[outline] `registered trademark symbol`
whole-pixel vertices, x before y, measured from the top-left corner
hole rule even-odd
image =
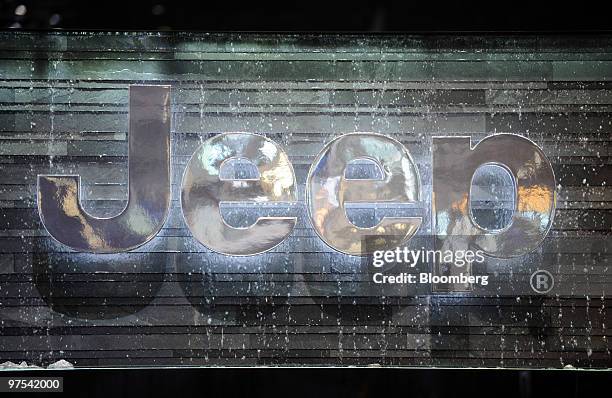
[[[544,294],[549,292],[553,289],[554,285],[554,279],[551,273],[545,270],[537,270],[531,275],[530,280],[530,284],[533,291],[540,294]]]

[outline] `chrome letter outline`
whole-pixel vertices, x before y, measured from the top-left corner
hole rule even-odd
[[[318,154],[311,167],[306,185],[308,210],[315,230],[321,239],[329,246],[343,253],[353,255],[363,255],[376,250],[392,249],[406,242],[416,233],[422,222],[422,217],[385,217],[375,226],[368,228],[360,228],[351,223],[346,215],[345,202],[381,202],[412,203],[420,200],[420,180],[418,170],[405,146],[397,141],[385,136],[371,133],[352,133],[343,135],[333,140]],[[368,159],[377,164],[384,177],[380,180],[352,180],[345,178],[345,169],[350,162],[359,159]],[[374,244],[366,250],[362,245],[364,238],[380,235],[380,239],[371,240]]]
[[[97,253],[117,253],[134,249],[152,239],[162,227],[168,214],[170,203],[170,86],[130,86],[129,92],[128,175],[128,203],[118,216],[107,218],[94,217],[85,212],[80,202],[80,175],[38,175],[38,207],[40,216],[45,228],[54,239],[74,250]]]
[[[294,171],[287,155],[275,142],[262,136],[245,133],[225,133],[216,136],[201,144],[190,159],[182,179],[181,201],[184,218],[192,234],[198,241],[212,250],[223,254],[244,256],[258,254],[269,250],[281,243],[291,233],[297,222],[296,217],[259,217],[254,225],[244,228],[232,227],[224,221],[220,211],[221,201],[282,202],[296,202],[297,198],[295,189],[296,183]],[[245,159],[256,165],[260,178],[227,180],[222,179],[220,174],[222,165],[233,159]]]
[[[551,163],[539,147],[527,138],[511,134],[500,134],[487,137],[471,148],[469,137],[433,137],[433,185],[435,234],[442,240],[469,237],[470,242],[466,242],[494,257],[507,258],[524,255],[538,247],[547,234],[552,225],[556,203],[555,179]],[[507,170],[513,178],[515,186],[515,207],[511,223],[503,229],[492,231],[481,228],[473,219],[470,210],[470,194],[472,177],[477,168],[486,164],[495,164]]]

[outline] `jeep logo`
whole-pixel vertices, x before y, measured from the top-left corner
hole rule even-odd
[[[551,164],[539,147],[525,137],[509,134],[490,135],[473,148],[469,137],[434,137],[432,166],[434,234],[442,241],[449,236],[469,236],[473,244],[490,256],[506,258],[523,255],[538,247],[552,225],[556,201],[555,180]],[[129,162],[128,203],[121,213],[111,218],[96,218],[84,211],[80,203],[80,177],[76,175],[38,175],[38,209],[44,226],[53,238],[74,250],[98,253],[114,253],[132,250],[152,239],[164,225],[171,203],[170,144],[170,86],[131,86],[129,102]],[[278,245],[290,235],[296,223],[296,218],[287,216],[261,217],[251,226],[244,228],[232,227],[224,221],[219,208],[222,202],[289,203],[297,201],[295,173],[288,156],[277,143],[263,136],[241,132],[218,134],[201,144],[192,156],[182,177],[180,202],[185,221],[195,239],[213,251],[229,255],[248,256],[263,253]],[[351,223],[346,214],[346,205],[352,203],[416,203],[422,199],[419,171],[407,147],[390,137],[373,133],[351,133],[337,137],[326,145],[316,157],[308,173],[305,196],[311,224],[319,237],[328,245],[338,251],[350,255],[366,254],[361,242],[367,236],[380,237],[369,251],[391,249],[406,242],[419,230],[422,217],[385,217],[374,227],[361,228]],[[512,176],[515,189],[515,207],[511,222],[504,229],[492,231],[482,228],[473,219],[469,204],[471,181],[477,168],[489,164],[499,165]],[[345,176],[346,166],[357,160],[366,160],[375,164],[382,174],[379,179],[355,179]],[[257,168],[258,178],[224,178],[221,172],[223,166],[234,160],[246,160]]]

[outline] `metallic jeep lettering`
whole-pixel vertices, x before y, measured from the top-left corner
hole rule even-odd
[[[508,258],[527,254],[539,246],[552,225],[556,203],[555,179],[551,163],[537,145],[526,138],[511,134],[500,134],[487,137],[471,149],[469,137],[433,137],[433,179],[435,232],[441,240],[452,239],[459,236],[468,237],[471,244],[493,257]],[[514,202],[516,206],[510,225],[500,230],[485,230],[474,221],[469,211],[471,179],[477,168],[485,164],[496,164],[506,169],[511,175],[515,184],[516,197]]]
[[[487,137],[472,149],[469,137],[433,137],[433,201],[434,229],[440,248],[457,249],[461,246],[473,246],[494,257],[509,258],[526,254],[538,247],[552,225],[556,203],[555,180],[550,162],[535,143],[518,135],[500,134]],[[68,175],[38,175],[38,208],[44,226],[52,237],[74,250],[98,253],[116,253],[134,249],[153,238],[163,225],[170,207],[170,86],[131,86],[129,98],[129,161],[128,204],[119,215],[109,218],[93,217],[84,211],[79,201],[80,177]],[[278,144],[263,136],[247,133],[223,133],[207,140],[193,154],[184,172],[181,191],[181,206],[187,226],[198,241],[212,250],[227,255],[250,256],[268,251],[286,239],[296,225],[296,217],[260,217],[249,227],[232,227],[225,222],[220,211],[221,202],[297,202],[295,173],[287,155]],[[330,247],[348,255],[366,255],[361,241],[367,236],[379,236],[368,252],[391,249],[407,242],[418,230],[422,222],[421,216],[384,217],[375,227],[363,228],[352,224],[345,211],[348,203],[392,203],[412,204],[420,201],[421,191],[419,172],[406,147],[394,139],[374,133],[349,133],[336,138],[324,147],[311,165],[306,182],[307,207],[315,232]],[[485,230],[473,219],[470,208],[471,183],[475,170],[489,163],[508,170],[515,184],[516,205],[511,223],[501,230]],[[253,179],[226,179],[221,176],[222,165],[236,159],[247,159],[257,168],[260,177]],[[375,163],[382,174],[382,179],[357,180],[345,177],[346,167],[358,159]]]
[[[245,133],[224,133],[216,136],[201,144],[190,159],[182,179],[181,201],[184,218],[191,232],[198,241],[214,251],[230,255],[255,255],[271,249],[281,243],[292,231],[297,221],[296,217],[259,217],[255,224],[246,228],[237,228],[229,226],[223,219],[219,206],[221,201],[295,202],[297,198],[295,189],[296,183],[294,171],[287,155],[275,142],[262,136]],[[220,176],[221,167],[226,161],[239,158],[248,159],[258,168],[260,178],[253,180],[222,180]]]
[[[385,136],[369,133],[352,133],[338,137],[328,144],[318,155],[311,166],[307,183],[307,205],[313,226],[320,238],[331,247],[346,254],[355,255],[367,254],[361,244],[365,236],[381,236],[369,251],[390,249],[405,243],[415,234],[422,222],[422,217],[385,217],[375,226],[368,228],[360,228],[351,223],[346,215],[345,202],[388,202],[413,203],[420,200],[420,182],[418,170],[405,146],[397,141]],[[368,159],[378,164],[383,174],[383,180],[350,180],[345,178],[345,169],[350,162],[360,158]]]
[[[395,34],[373,35],[162,32],[29,32],[12,30],[0,33],[0,369],[17,369],[167,367],[358,367],[495,368],[528,369],[612,369],[612,269],[612,34]],[[33,25],[29,1],[27,17],[13,15],[18,23]],[[465,390],[462,377],[449,390]]]
[[[43,225],[52,237],[61,243],[75,250],[98,253],[116,253],[131,250],[145,243],[154,237],[162,227],[167,216],[170,204],[170,86],[129,86],[129,124],[128,145],[129,149],[128,166],[128,203],[118,216],[107,218],[94,217],[85,212],[80,202],[80,176],[72,175],[38,175],[38,208]]]

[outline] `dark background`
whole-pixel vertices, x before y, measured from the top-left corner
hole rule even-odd
[[[447,369],[331,368],[253,369],[187,368],[158,370],[151,369],[85,370],[31,372],[27,371],[4,373],[0,376],[35,377],[64,377],[64,394],[93,398],[154,396],[171,397],[195,396],[208,397],[297,396],[347,398],[384,396],[388,397],[397,396],[415,398],[460,397],[556,397],[607,397],[611,379],[609,371],[532,371],[471,369],[453,370]]]
[[[559,1],[556,5],[528,3],[498,2],[478,5],[459,2],[447,5],[436,2],[421,4],[405,1],[394,4],[385,2],[339,3],[288,2],[274,6],[257,3],[243,5],[236,1],[214,2],[189,2],[174,0],[142,1],[0,0],[0,26],[4,29],[46,30],[51,29],[84,30],[187,30],[210,31],[330,31],[353,32],[409,32],[422,33],[444,31],[495,33],[510,32],[540,32],[544,33],[609,31],[612,27],[611,14],[605,9],[582,2],[568,6]],[[72,395],[95,397],[149,396],[160,392],[163,396],[192,394],[212,396],[294,395],[298,394],[343,397],[364,397],[385,394],[419,397],[487,396],[538,397],[544,396],[571,397],[605,396],[612,378],[610,372],[490,370],[343,369],[219,369],[79,370],[55,372],[8,372],[1,376],[64,376],[64,390]]]
[[[584,2],[539,2],[491,1],[484,3],[460,1],[446,3],[437,1],[356,2],[288,1],[276,4],[268,4],[258,1],[207,1],[155,0],[151,1],[131,0],[0,0],[0,25],[4,28],[49,29],[157,30],[242,31],[323,31],[400,32],[463,31],[570,31],[575,32],[607,30],[612,28],[612,18],[603,5]]]

